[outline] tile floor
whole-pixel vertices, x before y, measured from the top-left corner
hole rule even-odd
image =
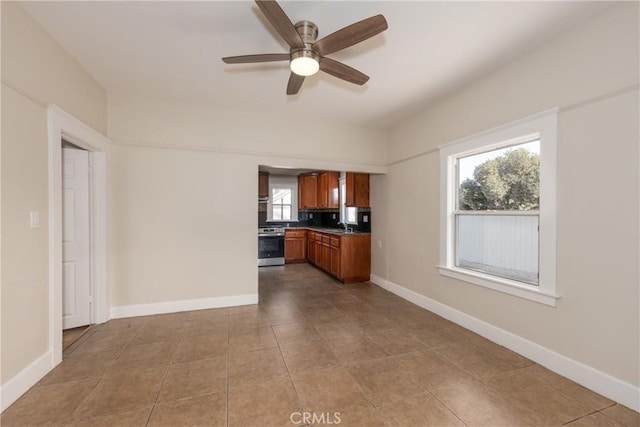
[[[66,351],[63,362],[2,414],[1,426],[284,426],[288,425],[393,426],[640,426],[640,415],[545,369],[535,363],[370,284],[342,285],[314,268],[304,264],[260,269],[260,305],[114,320],[94,328]]]
[[[66,350],[68,348],[83,335],[88,332],[90,326],[86,325],[88,326],[83,326],[75,328],[69,329],[63,331],[63,350]]]

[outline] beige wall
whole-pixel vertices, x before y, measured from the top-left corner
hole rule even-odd
[[[48,347],[48,225],[47,166],[47,117],[46,106],[50,103],[57,104],[99,131],[106,130],[106,93],[78,64],[69,54],[65,51],[14,2],[2,2],[2,27],[1,31],[2,53],[2,150],[1,181],[2,203],[1,223],[2,243],[1,381],[2,385],[44,353]],[[39,211],[41,227],[34,229],[29,228],[29,213],[32,209]]]
[[[257,197],[258,165],[379,172],[386,171],[386,134],[334,123],[292,122],[266,114],[258,116],[186,104],[177,104],[125,96],[109,96],[109,136],[114,143],[111,152],[110,242],[112,247],[109,274],[113,306],[122,306],[250,294],[257,294]]]
[[[373,236],[373,273],[636,386],[639,380],[639,238],[639,133],[638,78],[639,74],[638,3],[627,3],[611,10],[560,38],[467,87],[392,129],[389,144],[389,175],[372,180],[372,209],[377,213]],[[555,106],[560,106],[558,153],[558,266],[557,283],[561,297],[556,309],[438,275],[435,267],[439,261],[439,145]]]

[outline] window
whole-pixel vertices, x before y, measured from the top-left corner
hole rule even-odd
[[[346,207],[346,179],[343,177],[341,177],[339,182],[340,190],[340,223],[345,224],[351,224],[356,225],[358,224],[357,215],[357,207]]]
[[[272,188],[272,220],[277,221],[283,221],[292,220],[292,193],[291,189],[285,188]]]
[[[482,286],[554,306],[556,300],[555,277],[555,183],[557,110],[553,110],[439,147],[441,155],[442,178],[441,251],[439,270],[441,274]]]
[[[297,178],[288,176],[277,176],[271,175],[269,181],[269,198],[267,206],[267,221],[280,222],[294,222],[298,221],[297,200],[298,188]]]

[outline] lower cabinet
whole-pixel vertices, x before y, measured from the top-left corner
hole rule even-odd
[[[341,261],[340,242],[341,238],[332,237],[331,242],[330,249],[331,253],[330,274],[336,277],[340,277],[341,273]]]
[[[285,263],[299,263],[306,262],[307,258],[307,230],[285,230]]]
[[[316,233],[312,231],[308,231],[307,244],[307,261],[310,263],[314,265],[316,264],[315,259],[315,248],[316,250],[315,243]]]
[[[339,265],[337,266],[339,273],[336,277],[344,283],[350,283],[368,281],[370,280],[371,262],[371,235],[357,234],[355,235],[343,236],[339,238],[340,243],[339,254]]]
[[[341,236],[313,231],[308,231],[307,242],[307,258],[308,262],[330,274],[344,283],[350,283],[366,281],[370,280],[371,258],[371,244],[370,235],[357,234]]]

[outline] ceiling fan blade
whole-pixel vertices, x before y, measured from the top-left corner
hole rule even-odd
[[[284,53],[280,54],[265,54],[247,55],[227,57],[222,58],[222,61],[228,64],[255,63],[261,62],[284,61],[290,59],[290,54]]]
[[[292,72],[289,79],[287,87],[287,95],[293,95],[297,94],[301,87],[304,81],[305,77],[303,76],[298,75]]]
[[[361,86],[369,80],[370,77],[357,70],[344,64],[326,57],[320,57],[320,70],[321,70],[336,77]]]
[[[275,0],[255,0],[258,6],[269,21],[291,48],[301,48],[305,47],[304,43],[291,21]]]
[[[388,28],[387,22],[383,15],[376,15],[345,27],[325,37],[318,41],[312,47],[322,55],[327,55],[351,46],[361,42],[380,33]]]

